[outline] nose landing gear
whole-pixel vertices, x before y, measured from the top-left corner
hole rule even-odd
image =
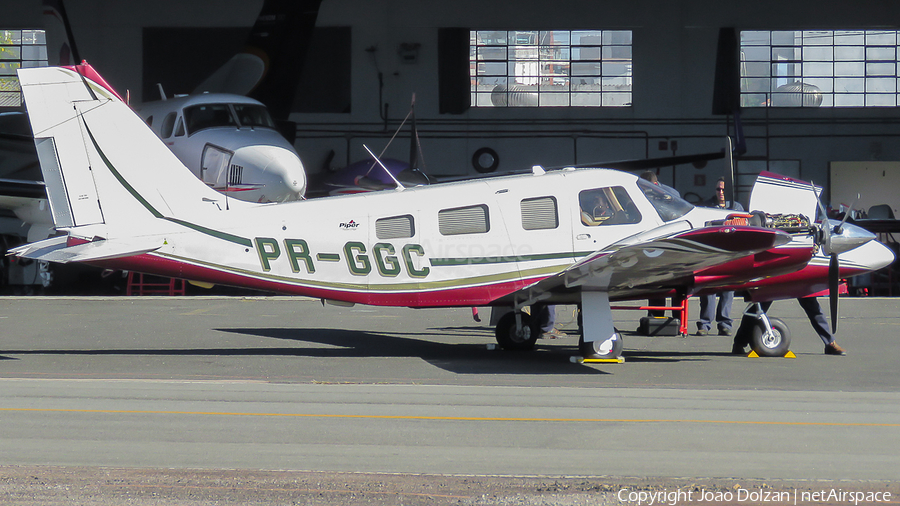
[[[768,317],[760,303],[751,303],[745,311],[739,328],[735,336],[735,349],[748,345],[761,357],[784,357],[789,351],[791,337],[789,329],[786,323],[780,319]]]

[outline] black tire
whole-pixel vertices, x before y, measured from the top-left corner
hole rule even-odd
[[[789,351],[790,343],[790,332],[787,325],[781,320],[777,318],[768,318],[773,331],[771,335],[766,335],[765,326],[761,320],[757,320],[755,324],[751,329],[750,344],[751,348],[761,357],[783,357]]]
[[[616,330],[613,336],[608,339],[603,341],[585,342],[583,336],[579,338],[579,350],[583,358],[598,359],[614,359],[620,357],[622,353],[624,345],[622,335]]]
[[[536,341],[540,334],[536,319],[526,313],[521,313],[522,321],[522,329],[521,333],[517,333],[516,328],[516,312],[511,312],[504,315],[497,324],[495,331],[496,339],[500,347],[506,350],[517,351],[528,351],[534,348]]]

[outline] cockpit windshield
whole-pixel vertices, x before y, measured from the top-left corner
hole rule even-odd
[[[663,221],[667,222],[675,220],[687,214],[694,206],[681,198],[667,191],[660,186],[643,179],[638,179],[638,185],[655,209]]]
[[[268,111],[264,106],[252,104],[232,104],[236,113],[241,126],[244,127],[259,127],[276,128],[275,124]]]
[[[217,127],[237,127],[237,123],[232,114],[228,104],[202,104],[188,107],[184,109],[184,116],[187,125],[188,135],[191,135],[196,132],[203,129]]]

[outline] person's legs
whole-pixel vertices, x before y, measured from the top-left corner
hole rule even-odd
[[[827,320],[816,297],[803,297],[797,299],[799,303],[804,310],[812,326],[825,345],[829,345],[834,342],[834,338],[830,331]]]
[[[715,305],[715,294],[711,295],[707,295],[698,297],[700,301],[700,310],[699,319],[697,323],[698,329],[698,333],[707,332],[711,327],[711,323],[713,319],[713,309]]]
[[[545,321],[541,328],[543,332],[550,332],[554,330],[556,315],[556,305],[545,305]]]
[[[750,344],[753,327],[757,325],[758,319],[754,316],[743,315],[738,329],[734,334],[733,348],[732,353],[737,354],[744,354],[744,348]],[[773,302],[770,301],[759,303],[760,308],[763,313],[767,312]]]
[[[716,316],[717,326],[720,333],[724,331],[729,334],[733,325],[733,321],[730,315],[733,299],[734,291],[727,291],[719,294],[719,298]]]

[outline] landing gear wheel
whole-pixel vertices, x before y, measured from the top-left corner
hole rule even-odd
[[[615,359],[621,356],[624,345],[622,335],[616,330],[614,334],[605,340],[589,342],[585,342],[582,336],[579,340],[579,350],[583,358],[590,359]]]
[[[790,341],[790,332],[787,325],[781,320],[777,318],[768,318],[772,329],[772,333],[767,333],[764,324],[761,320],[757,320],[750,330],[750,346],[756,354],[762,357],[782,357],[789,351]]]
[[[500,347],[506,350],[519,351],[528,351],[533,349],[536,341],[540,334],[540,330],[537,325],[537,320],[527,313],[521,313],[522,323],[521,331],[517,331],[516,320],[516,312],[511,312],[504,315],[499,321],[495,330],[496,339]]]

